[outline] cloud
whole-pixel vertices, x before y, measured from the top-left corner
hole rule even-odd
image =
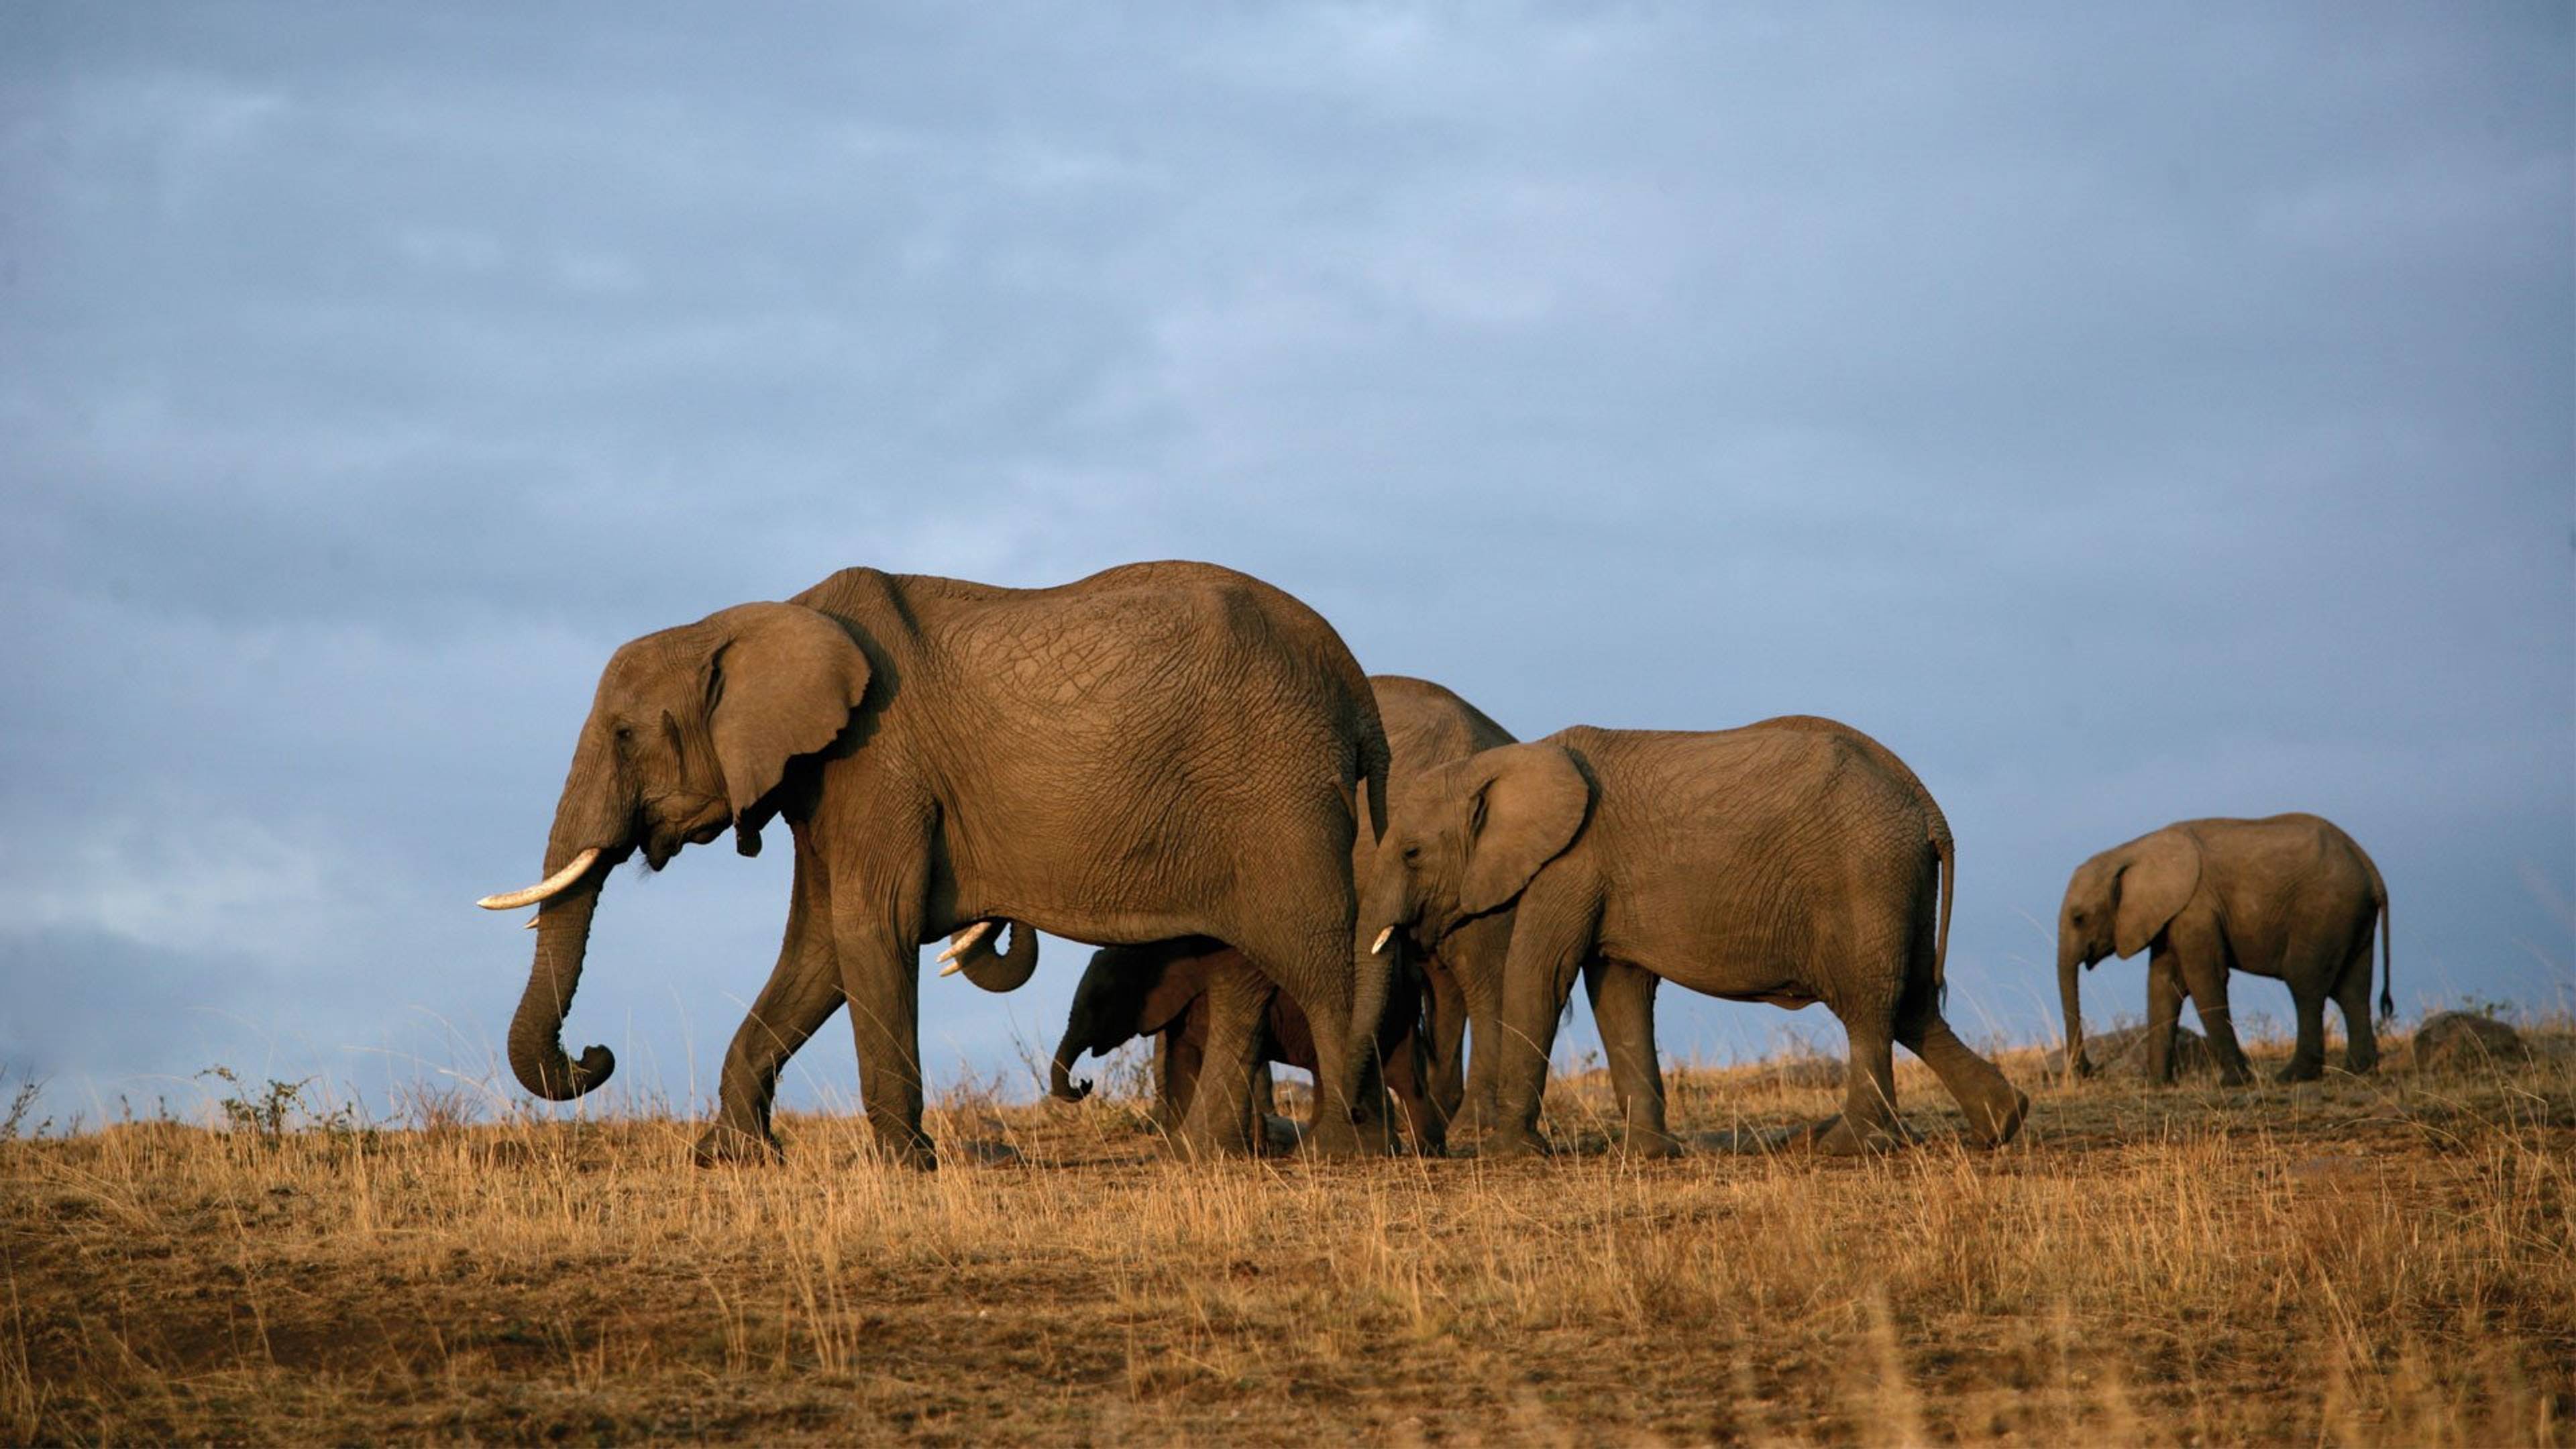
[[[2525,877],[2576,892],[2576,501],[2576,190],[2567,17],[2257,8],[2187,24],[2147,11],[1994,24],[1886,7],[1797,16],[1656,9],[1257,8],[1170,26],[1137,14],[903,9],[705,22],[638,11],[609,28],[545,14],[274,6],[170,13],[22,6],[0,19],[0,418],[15,545],[0,561],[14,688],[0,692],[0,805],[39,826],[0,848],[0,942],[55,980],[76,954],[105,982],[230,982],[216,1008],[320,1043],[462,1063],[508,1018],[525,944],[461,904],[529,869],[597,668],[620,640],[860,564],[1038,585],[1141,557],[1215,557],[1286,585],[1330,616],[1367,665],[1443,679],[1528,736],[1574,722],[1692,728],[1819,710],[1880,733],[1933,783],[1962,838],[1958,990],[2002,1026],[2035,1032],[2049,1015],[2029,933],[2081,856],[2183,814],[2317,808],[2353,826],[2399,889],[2401,979],[2545,1000],[2576,949]],[[575,1018],[677,1095],[714,1057],[776,948],[784,866],[693,852],[664,876],[616,885]],[[85,1069],[179,1071],[191,1009],[124,987],[22,997]],[[991,1067],[1051,1030],[1084,952],[1055,942],[1035,994],[1000,1002],[928,988],[927,1049]],[[1799,1017],[1664,996],[1668,1039],[1732,1051]],[[829,1039],[800,1056],[801,1092],[847,1092],[848,1052]]]

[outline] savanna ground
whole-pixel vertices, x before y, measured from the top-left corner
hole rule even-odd
[[[2023,1140],[1998,1153],[1961,1149],[1947,1098],[1909,1061],[1899,1091],[1928,1145],[1870,1161],[1722,1150],[1734,1136],[1826,1115],[1838,1094],[1779,1064],[1675,1074],[1675,1124],[1708,1145],[1677,1163],[1629,1163],[1599,1150],[1606,1091],[1590,1076],[1551,1089],[1552,1129],[1574,1149],[1556,1160],[1179,1163],[1162,1158],[1132,1090],[1070,1107],[954,1095],[932,1121],[947,1161],[930,1176],[879,1168],[854,1119],[787,1119],[788,1162],[774,1170],[692,1170],[690,1124],[661,1116],[481,1125],[451,1121],[454,1098],[423,1091],[400,1130],[314,1122],[297,1094],[241,1088],[230,1131],[152,1121],[0,1145],[0,1437],[12,1441],[1015,1441],[2560,1444],[2576,1437],[2576,1048],[2559,1022],[2534,1063],[2449,1076],[2411,1071],[2402,1038],[2380,1076],[2243,1090],[2048,1081],[2037,1052],[2002,1057],[2037,1102]]]

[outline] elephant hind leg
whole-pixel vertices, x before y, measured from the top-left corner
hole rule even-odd
[[[2370,934],[2365,933],[2346,967],[2335,994],[2347,1032],[2346,1069],[2357,1075],[2375,1071],[2379,1056],[2371,1012],[2372,963]]]
[[[1932,1069],[1967,1117],[1970,1134],[1983,1145],[1999,1146],[2013,1139],[2028,1114],[2030,1098],[2006,1079],[1998,1068],[1959,1039],[1943,1017],[1927,1005],[1899,1023],[1897,1039]]]
[[[2276,1080],[2282,1083],[2314,1081],[2323,1076],[2325,1051],[2324,1036],[2324,999],[2320,996],[2294,988],[2293,1001],[2296,1024],[2296,1042],[2291,1059],[2277,1075]]]
[[[1893,1062],[1893,1034],[1885,1023],[1846,1016],[1844,1020],[1847,1035],[1846,1100],[1843,1113],[1812,1136],[1815,1149],[1829,1155],[1854,1155],[1901,1146],[1909,1140],[1895,1109]]]

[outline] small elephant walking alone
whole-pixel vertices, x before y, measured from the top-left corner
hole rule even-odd
[[[534,961],[508,1040],[514,1074],[535,1095],[565,1101],[598,1087],[615,1065],[604,1046],[568,1058],[559,1037],[585,958],[592,915],[608,869],[640,849],[652,869],[731,830],[747,855],[771,819],[786,818],[795,842],[795,882],[779,959],[724,1057],[717,1120],[697,1145],[701,1161],[775,1153],[769,1115],[780,1066],[846,1001],[852,1010],[866,1116],[883,1151],[926,1168],[917,1020],[919,946],[952,933],[971,971],[1007,981],[1034,967],[1034,928],[1106,945],[1204,934],[1234,943],[1258,971],[1264,993],[1223,993],[1209,1031],[1210,1082],[1182,1135],[1207,1151],[1237,1146],[1260,1002],[1276,982],[1315,1023],[1319,1148],[1353,1152],[1362,1024],[1378,1021],[1388,976],[1355,936],[1351,858],[1362,790],[1382,819],[1387,748],[1365,677],[1332,626],[1290,595],[1212,564],[1132,564],[1054,588],[1021,589],[849,568],[785,602],[746,604],[627,643],[611,657],[578,738],[536,886],[483,900],[492,909],[538,904]],[[993,922],[1019,922],[1008,956],[992,951]]]
[[[1972,1134],[1992,1145],[2011,1140],[2028,1112],[2028,1098],[1957,1038],[1939,1012],[1937,899],[1948,831],[1935,828],[1919,783],[1878,742],[1835,722],[1799,717],[1729,731],[1694,733],[1571,728],[1534,743],[1487,750],[1404,781],[1362,897],[1361,927],[1435,937],[1505,905],[1516,909],[1505,969],[1498,1119],[1485,1150],[1501,1154],[1542,1149],[1536,1126],[1557,1019],[1579,970],[1592,973],[1595,1009],[1632,1152],[1670,1153],[1650,1020],[1654,982],[1665,979],[1717,997],[1800,1007],[1821,1001],[1842,1021],[1850,1041],[1844,1114],[1817,1139],[1824,1151],[1853,1152],[1902,1140],[1894,1110],[1893,1047],[1899,1041],[1924,1058],[1965,1111]]]
[[[2190,995],[2225,1083],[2244,1086],[2253,1076],[2230,1020],[2227,978],[2230,968],[2280,979],[2290,988],[2297,1015],[2297,1045],[2280,1081],[2314,1080],[2324,1072],[2324,1002],[2336,1001],[2347,1028],[2346,1065],[2355,1074],[2372,1071],[2378,1056],[2370,1009],[2371,937],[2381,936],[2383,981],[2379,1004],[2383,1015],[2393,1010],[2387,891],[2376,865],[2348,833],[2318,816],[2296,813],[2257,819],[2204,819],[2179,822],[2096,855],[2074,871],[2060,909],[2058,967],[2069,1061],[2078,1076],[2092,1073],[2084,1051],[2077,973],[2110,956],[2127,957],[2148,949],[2147,1075],[2155,1083],[2173,1081],[2173,1044],[2182,998]]]

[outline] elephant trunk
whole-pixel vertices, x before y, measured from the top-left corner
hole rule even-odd
[[[541,908],[532,970],[508,1034],[508,1054],[514,1073],[524,1089],[546,1100],[564,1101],[579,1097],[606,1081],[614,1070],[614,1055],[603,1045],[589,1045],[576,1063],[561,1047],[560,1032],[585,961],[588,934],[600,887],[595,877],[573,886]]]
[[[1075,1103],[1084,1099],[1092,1092],[1092,1083],[1087,1080],[1076,1082],[1071,1077],[1072,1065],[1084,1049],[1076,1029],[1070,1026],[1054,1052],[1050,1074],[1050,1095],[1061,1100]]]
[[[585,724],[554,819],[544,860],[549,879],[587,851],[595,851],[591,868],[540,905],[531,973],[508,1034],[508,1052],[514,1074],[526,1091],[550,1101],[572,1100],[603,1084],[614,1070],[614,1056],[604,1045],[589,1045],[576,1062],[561,1047],[560,1034],[583,968],[593,916],[605,871],[631,849],[635,812],[632,793],[622,788],[603,726],[596,717]]]
[[[2065,1061],[2068,1074],[2079,1077],[2091,1075],[2091,1065],[2084,1054],[2083,1031],[2080,1010],[2078,976],[2082,965],[2080,948],[2072,933],[2061,928],[2061,939],[2058,956],[2058,974],[2065,1025]]]
[[[984,931],[952,958],[952,967],[983,991],[998,993],[1011,992],[1028,981],[1036,968],[1038,957],[1037,932],[1020,921],[991,922]],[[1007,950],[995,951],[1007,932]]]

